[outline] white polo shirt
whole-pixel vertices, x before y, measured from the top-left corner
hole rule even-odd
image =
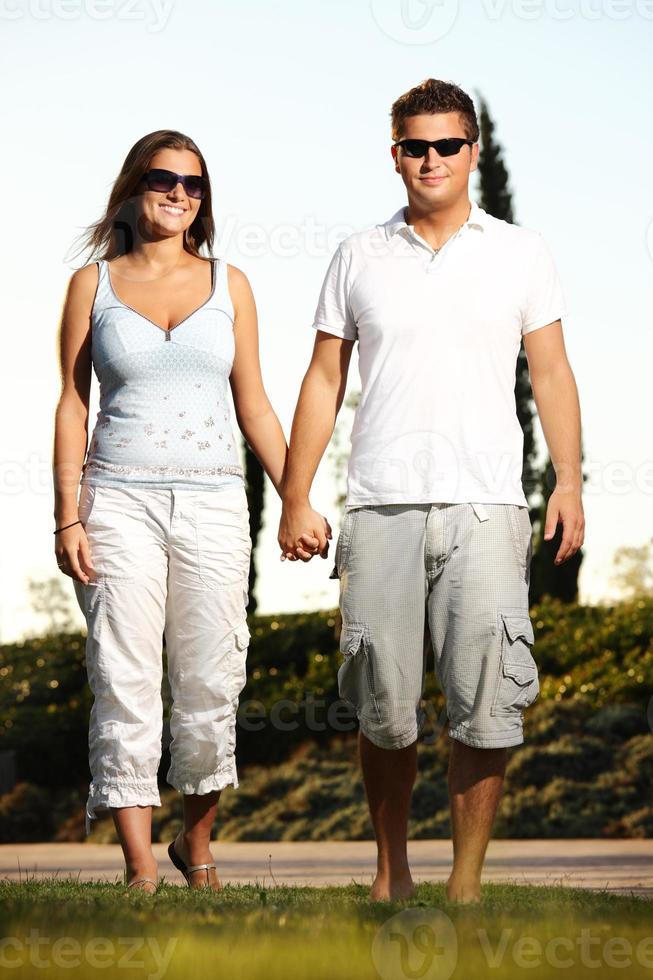
[[[560,319],[565,312],[564,296],[551,252],[539,232],[495,218],[472,202],[468,221],[437,252],[406,223],[404,207],[386,222],[348,236],[338,247],[327,269],[312,328],[358,341],[361,395],[353,423],[345,508],[369,504],[444,502],[486,502],[527,504],[522,485],[523,432],[516,414],[515,383],[521,335]]]

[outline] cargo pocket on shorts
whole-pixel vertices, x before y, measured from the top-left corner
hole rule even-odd
[[[491,711],[492,715],[522,710],[532,704],[540,694],[537,665],[531,653],[531,647],[534,642],[534,636],[532,624],[528,615],[500,613],[499,617],[501,649],[498,680]]]
[[[340,650],[344,658],[337,675],[339,695],[345,701],[352,705],[360,717],[378,722],[382,719],[374,692],[374,678],[372,664],[369,654],[365,624],[348,623],[343,624],[340,637]]]

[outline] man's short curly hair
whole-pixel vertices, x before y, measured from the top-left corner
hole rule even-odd
[[[460,113],[463,128],[467,138],[478,141],[479,135],[479,128],[475,108],[472,100],[463,90],[453,83],[437,79],[429,78],[399,97],[394,103],[391,110],[392,130],[392,139],[396,142],[403,137],[405,120],[411,116],[427,113],[437,113],[456,112]]]

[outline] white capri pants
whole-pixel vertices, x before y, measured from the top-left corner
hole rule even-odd
[[[89,685],[94,696],[89,723],[89,761],[91,776],[85,823],[87,837],[97,811],[115,807],[161,805],[157,779],[162,747],[162,643],[165,636],[172,704],[170,723],[171,762],[166,781],[183,794],[203,795],[229,785],[238,786],[235,754],[237,701],[246,681],[246,658],[250,635],[246,619],[251,549],[247,496],[244,484],[211,489],[139,487],[135,485],[99,486],[81,483],[78,513],[87,535],[95,572],[87,586],[73,579],[77,599],[87,622],[86,661]]]

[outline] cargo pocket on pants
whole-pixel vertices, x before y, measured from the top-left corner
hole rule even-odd
[[[232,648],[229,660],[229,673],[228,688],[231,705],[232,716],[228,729],[227,752],[222,765],[231,766],[235,768],[234,755],[236,747],[236,733],[239,698],[247,680],[246,669],[247,656],[251,635],[247,624],[243,623],[235,628],[231,638]],[[237,778],[233,785],[238,786]]]
[[[250,641],[251,635],[247,624],[241,624],[233,631],[234,642],[231,660],[231,682],[232,698],[236,704],[239,696],[246,683],[246,663],[248,648]]]
[[[374,680],[372,664],[369,654],[365,624],[343,624],[340,637],[340,649],[344,659],[337,673],[339,696],[354,707],[360,719],[379,722],[381,718],[374,692]]]
[[[498,680],[491,711],[492,715],[520,711],[532,704],[538,696],[540,692],[537,666],[531,652],[534,636],[531,620],[527,615],[499,613],[501,650]]]

